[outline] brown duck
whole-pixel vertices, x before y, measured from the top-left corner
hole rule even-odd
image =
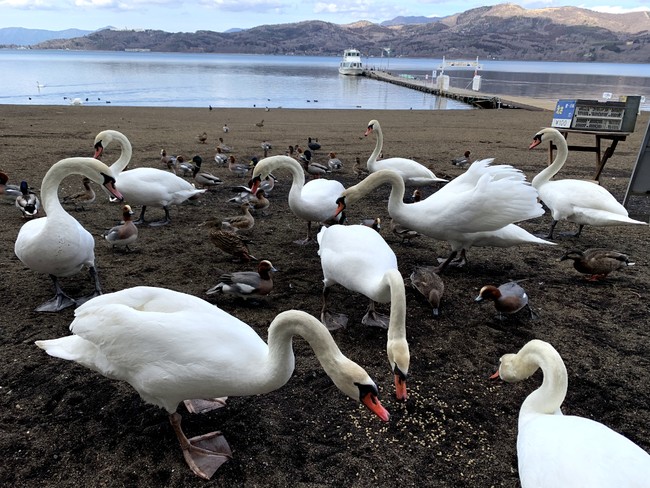
[[[250,254],[248,246],[250,240],[243,236],[238,234],[234,231],[223,228],[217,228],[220,223],[216,220],[205,223],[213,227],[209,235],[211,242],[219,249],[224,252],[233,256],[237,262],[248,262],[252,260],[258,261],[256,257]]]
[[[598,281],[606,278],[608,274],[623,267],[634,265],[625,254],[612,250],[594,248],[585,251],[573,250],[567,252],[560,260],[562,261],[570,259],[573,260],[573,265],[576,270],[586,275],[591,275],[586,278],[590,281]]]
[[[424,296],[432,307],[432,313],[434,317],[439,316],[439,309],[441,298],[444,292],[444,283],[440,276],[435,271],[437,267],[419,267],[414,270],[410,276],[410,282],[412,287],[414,288]]]
[[[498,313],[498,320],[504,320],[503,314],[513,314],[527,307],[531,319],[536,319],[536,315],[530,306],[528,296],[524,289],[515,281],[503,284],[498,287],[491,285],[487,285],[481,288],[479,294],[475,299],[476,302],[481,302],[485,300],[492,300]]]
[[[247,231],[253,228],[255,220],[253,216],[250,212],[251,206],[249,203],[244,203],[239,207],[242,211],[241,215],[234,216],[225,218],[223,221],[228,223],[238,231]]]

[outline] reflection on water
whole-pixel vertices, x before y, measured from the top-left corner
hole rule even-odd
[[[342,109],[435,110],[466,109],[471,108],[459,102],[367,78],[340,75],[337,70],[339,58],[328,57],[101,52],[1,50],[0,61],[3,67],[3,87],[0,93],[0,104],[34,104],[61,105],[78,97],[83,104],[111,104],[127,106],[227,107],[265,107]],[[612,92],[614,96],[636,94],[650,98],[650,65],[633,65],[487,61],[480,73],[482,77],[482,92],[500,95],[520,95],[541,98],[600,98],[604,92]],[[390,59],[390,72],[411,74],[423,78],[437,68],[440,59]],[[472,71],[445,72],[451,76],[451,87],[471,87]]]

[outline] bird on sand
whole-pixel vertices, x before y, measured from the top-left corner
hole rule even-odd
[[[130,251],[129,245],[136,241],[138,237],[138,227],[133,223],[132,219],[133,211],[129,205],[124,205],[122,208],[123,223],[113,227],[104,234],[104,238],[111,244],[113,248],[122,248],[127,251]]]
[[[488,285],[482,287],[478,295],[475,299],[475,302],[481,302],[485,300],[492,300],[498,313],[497,319],[504,320],[503,314],[513,314],[525,308],[528,310],[531,319],[538,318],[530,305],[528,296],[524,289],[515,280],[498,286]]]
[[[237,297],[245,299],[265,297],[271,293],[273,289],[273,283],[272,274],[277,271],[270,261],[264,260],[259,262],[257,271],[241,271],[230,273],[221,273],[218,279],[219,283],[206,291],[206,294],[211,295],[219,293],[233,295]]]
[[[605,279],[609,273],[628,266],[632,266],[636,263],[630,261],[627,255],[614,250],[593,248],[585,251],[575,250],[571,250],[561,257],[560,261],[569,260],[573,260],[573,265],[576,270],[588,276],[586,278],[590,281],[596,281]]]

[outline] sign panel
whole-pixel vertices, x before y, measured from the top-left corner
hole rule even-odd
[[[570,128],[573,117],[575,113],[576,105],[576,100],[558,100],[553,117],[551,126],[555,128]]]
[[[628,186],[623,203],[626,208],[627,206],[630,195],[641,195],[650,196],[650,122],[645,135],[644,141],[640,149]]]

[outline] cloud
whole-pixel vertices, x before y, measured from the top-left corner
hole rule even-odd
[[[258,13],[274,11],[277,12],[284,11],[290,9],[292,4],[281,0],[203,0],[199,3],[204,6],[215,8],[222,11],[237,12],[251,12]]]
[[[24,9],[28,10],[37,9],[50,9],[55,7],[52,1],[44,0],[0,0],[0,7],[6,7],[16,9]]]
[[[595,11],[604,13],[617,14],[621,14],[626,13],[646,11],[650,11],[650,7],[632,7],[610,6],[595,6],[591,7],[583,7]]]

